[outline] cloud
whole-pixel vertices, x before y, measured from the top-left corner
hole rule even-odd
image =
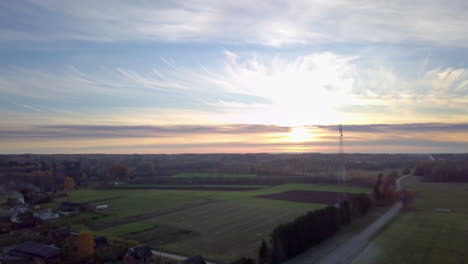
[[[468,123],[451,124],[443,123],[414,123],[412,124],[377,124],[355,125],[344,125],[344,131],[355,132],[383,133],[396,133],[419,132],[468,132]],[[330,131],[337,131],[337,126],[316,126],[316,127]]]
[[[342,123],[386,122],[395,123],[418,122],[434,122],[442,118],[454,122],[461,122],[467,113],[468,95],[468,69],[451,67],[427,69],[419,77],[402,73],[383,63],[362,63],[366,59],[356,55],[339,54],[331,52],[314,53],[286,59],[278,56],[271,58],[253,56],[242,56],[226,50],[223,70],[206,78],[204,87],[219,87],[227,92],[261,98],[269,103],[250,111],[250,116],[256,116],[259,121],[264,119],[277,124],[297,125],[312,123],[319,124]],[[239,115],[247,114],[241,109],[246,107],[246,102],[230,100],[228,104],[223,100],[219,100],[218,104],[233,107],[238,106]],[[249,102],[254,106],[258,106],[258,102]],[[237,122],[246,122],[241,120],[236,119]],[[273,120],[267,118],[273,116]]]
[[[271,125],[261,125],[240,124],[236,125],[176,125],[154,126],[132,126],[102,125],[54,125],[44,126],[26,127],[18,129],[6,129],[0,130],[0,139],[23,139],[27,138],[36,139],[65,139],[88,138],[133,138],[170,137],[176,135],[185,135],[189,136],[198,135],[206,135],[219,134],[223,135],[256,134],[281,133],[288,132],[290,128]]]
[[[123,41],[201,42],[236,43],[250,43],[273,46],[282,46],[290,44],[308,44],[337,42],[390,43],[423,42],[437,45],[464,46],[468,43],[465,30],[468,26],[468,22],[465,18],[466,2],[462,0],[447,0],[443,5],[437,0],[395,1],[378,1],[366,0],[354,2],[340,0],[260,1],[216,1],[198,0],[165,2],[139,1],[91,1],[65,2],[57,0],[25,0],[1,5],[2,15],[18,22],[16,27],[3,26],[1,40],[21,39],[56,40]]]
[[[194,152],[199,153],[234,152],[337,152],[337,126],[308,126],[309,132],[314,136],[300,142],[293,142],[286,140],[288,135],[294,131],[294,127],[284,127],[269,125],[230,124],[232,125],[177,125],[143,126],[89,125],[59,125],[0,129],[0,153],[113,153],[183,153]],[[349,153],[358,152],[397,153],[440,152],[464,152],[468,146],[468,124],[422,123],[418,124],[395,124],[345,125],[344,130],[345,151]]]
[[[92,73],[86,73],[73,66],[58,70],[49,70],[29,68],[17,68],[3,69],[0,73],[0,91],[14,95],[43,98],[48,98],[53,97],[57,98],[85,96],[92,94],[108,95],[113,93],[132,92],[180,92],[180,90],[190,90],[181,84],[174,81],[168,81],[163,78],[166,78],[155,71],[144,76],[133,71],[119,68],[113,69],[104,69],[98,70]]]
[[[7,96],[20,97],[14,100],[19,104],[40,108],[33,103],[23,102],[20,98],[31,97],[38,101],[59,102],[96,109],[95,114],[110,109],[129,107],[134,109],[151,108],[171,110],[207,111],[213,121],[220,123],[239,123],[291,125],[382,122],[387,123],[436,122],[442,117],[448,122],[462,122],[468,111],[468,69],[451,67],[426,69],[418,76],[407,76],[382,63],[362,63],[367,59],[354,54],[341,54],[330,52],[311,53],[294,57],[243,55],[225,50],[218,69],[209,69],[204,66],[190,68],[182,67],[167,59],[161,59],[163,65],[143,72],[122,68],[102,68],[93,72],[86,72],[74,67],[54,71],[20,68],[3,69],[0,73],[0,92]]]

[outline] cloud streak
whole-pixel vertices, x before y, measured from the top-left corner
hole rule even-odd
[[[105,125],[60,125],[38,126],[12,130],[8,129],[0,130],[0,139],[23,139],[27,138],[40,139],[63,139],[86,138],[116,138],[161,137],[168,137],[180,135],[210,135],[214,134],[227,135],[281,133],[289,132],[290,128],[272,125],[261,125],[240,124],[236,125],[176,125],[154,126],[127,126]]]
[[[1,40],[51,40],[82,40],[103,42],[126,41],[193,42],[250,43],[273,46],[316,43],[343,42],[385,43],[420,42],[441,45],[466,46],[468,40],[464,31],[468,26],[465,16],[466,2],[461,0],[448,0],[442,5],[437,0],[395,1],[376,1],[366,0],[355,2],[338,0],[260,1],[213,2],[205,0],[173,1],[166,3],[146,1],[95,1],[65,2],[57,0],[26,0],[1,4],[3,14],[13,20],[24,21],[15,28],[7,27],[2,29]]]

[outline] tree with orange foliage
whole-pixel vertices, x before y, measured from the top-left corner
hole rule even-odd
[[[64,190],[66,191],[70,191],[74,189],[75,183],[72,177],[67,176],[66,178],[65,176],[64,183]]]
[[[380,174],[375,184],[373,189],[374,197],[377,200],[384,201],[390,203],[395,202],[398,198],[398,194],[396,191],[396,180],[397,174],[392,172],[392,173],[384,175]]]
[[[81,231],[78,235],[77,241],[76,242],[77,250],[77,254],[79,258],[87,257],[93,254],[94,252],[94,239],[91,233],[87,231]]]

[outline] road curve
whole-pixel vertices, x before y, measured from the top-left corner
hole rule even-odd
[[[400,177],[396,180],[396,191],[401,191],[401,187],[400,182],[405,179],[409,177],[411,175],[404,175]]]

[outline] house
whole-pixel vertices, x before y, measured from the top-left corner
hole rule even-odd
[[[178,264],[206,264],[206,262],[203,257],[199,256],[195,256],[188,258]]]
[[[43,221],[53,220],[56,219],[60,218],[60,216],[59,214],[54,212],[50,209],[46,209],[48,210],[37,211],[39,212],[34,213],[34,217],[39,219]]]
[[[21,221],[19,218],[21,217],[19,216],[27,213],[31,211],[30,210],[27,206],[23,205],[19,205],[9,209],[10,217],[11,222],[18,223],[22,222]]]
[[[7,200],[7,205],[14,206],[19,205],[23,205],[25,203],[24,198],[24,197],[20,192],[14,191],[9,196]]]
[[[61,228],[53,230],[49,230],[47,233],[47,238],[55,242],[58,242],[66,240],[67,238],[71,236],[71,232],[70,229],[66,228]]]
[[[30,211],[29,207],[28,207],[24,205],[20,205],[10,208],[10,215],[13,212],[15,212],[19,214],[23,214],[28,212]]]
[[[123,263],[126,264],[143,264],[150,263],[153,255],[151,249],[147,246],[149,245],[143,244],[145,245],[140,245],[135,247],[129,248],[123,259]]]
[[[56,247],[42,244],[30,241],[23,243],[3,248],[3,254],[2,261],[6,263],[14,261],[31,261],[38,264],[55,263],[60,263],[60,259],[61,249]]]
[[[59,211],[59,214],[63,216],[65,216],[79,214],[80,212],[79,210],[75,209],[76,210],[63,211]]]
[[[106,204],[102,204],[104,205],[100,205],[96,206],[96,210],[101,210],[109,208],[108,207],[108,205]]]
[[[102,251],[106,250],[109,246],[109,243],[106,237],[102,236],[101,236],[94,238],[94,247],[96,251]]]

